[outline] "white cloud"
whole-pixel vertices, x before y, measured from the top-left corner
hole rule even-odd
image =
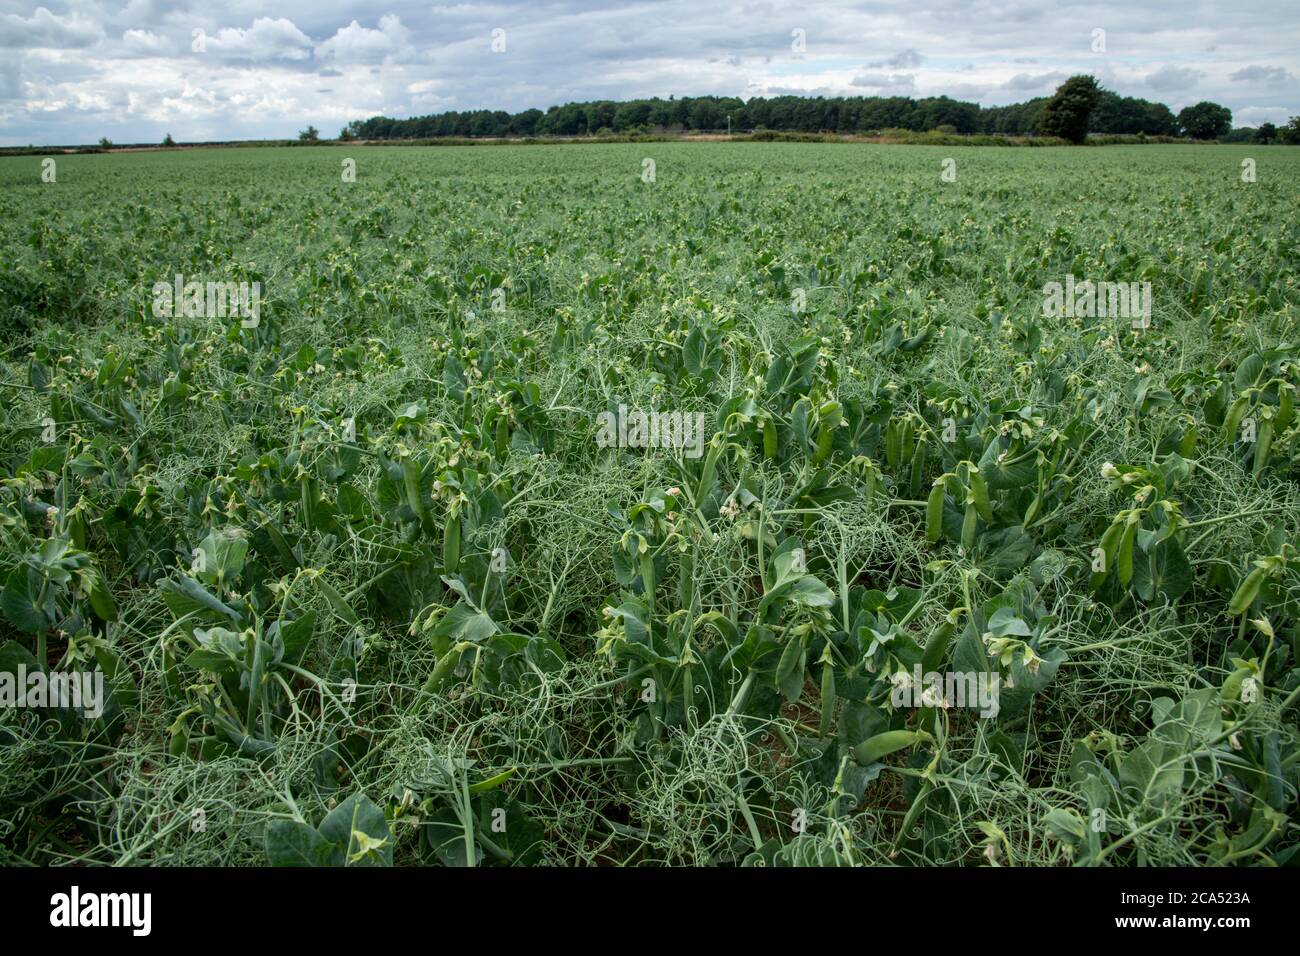
[[[164,52],[168,48],[161,37],[148,30],[128,29],[122,33],[123,45],[131,52],[150,55]]]
[[[344,63],[361,63],[381,61],[401,51],[407,46],[409,33],[397,16],[389,14],[379,19],[379,29],[372,29],[361,26],[355,18],[348,26],[339,29],[332,37],[317,46],[315,51],[318,58]]]
[[[1278,126],[1282,126],[1287,124],[1291,116],[1297,115],[1297,110],[1278,107],[1270,107],[1250,106],[1234,111],[1233,122],[1234,126],[1251,126],[1256,127],[1265,122],[1271,122]]]
[[[20,96],[21,80],[20,65],[16,59],[0,59],[0,100],[16,99]]]
[[[79,48],[89,46],[103,38],[104,32],[99,24],[76,12],[64,17],[57,16],[44,7],[37,7],[32,17],[26,18],[16,14],[6,14],[0,18],[0,46],[15,48]]]
[[[990,85],[977,84],[949,83],[938,86],[931,95],[945,94],[955,99],[973,101],[978,101],[990,92]]]
[[[207,51],[228,57],[261,61],[280,59],[295,60],[308,59],[311,55],[311,40],[291,20],[284,18],[273,19],[264,17],[255,19],[250,29],[234,28],[223,28],[206,40]]]

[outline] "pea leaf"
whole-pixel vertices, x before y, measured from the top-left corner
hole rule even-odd
[[[39,575],[25,563],[20,563],[9,575],[0,597],[0,609],[11,623],[20,630],[30,633],[39,633],[49,627],[46,615],[37,599],[39,592]]]
[[[328,841],[323,838],[316,829],[298,820],[273,820],[267,827],[266,840],[266,851],[269,864],[278,867],[318,867],[327,865],[332,847]]]
[[[318,828],[320,836],[337,850],[341,847],[346,866],[391,866],[393,862],[393,849],[391,835],[383,811],[364,794],[359,793],[351,796],[334,808],[322,821]],[[330,859],[338,865],[338,855],[333,855]]]

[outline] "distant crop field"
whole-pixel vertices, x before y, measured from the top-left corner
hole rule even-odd
[[[0,854],[4,865],[1269,865],[1296,862],[1300,773],[1300,500],[1295,391],[1300,382],[1300,150],[1272,147],[1155,146],[1021,149],[724,142],[549,146],[244,149],[0,158]]]

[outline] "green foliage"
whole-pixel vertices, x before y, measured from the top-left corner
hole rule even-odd
[[[1225,136],[1231,129],[1231,111],[1220,105],[1206,100],[1181,109],[1177,117],[1177,122],[1184,135],[1195,139],[1210,140]]]
[[[393,862],[392,836],[384,812],[364,794],[355,794],[336,806],[314,827],[300,820],[276,820],[267,826],[266,849],[268,862],[274,866],[391,866]]]
[[[614,136],[644,133],[719,132],[730,128],[734,131],[752,130],[762,141],[802,134],[849,133],[901,132],[971,135],[1028,136],[1039,133],[1047,97],[999,107],[987,107],[946,97],[807,97],[787,95],[746,99],[713,96],[574,103],[552,106],[545,112],[533,108],[517,114],[485,110],[445,113],[399,120],[381,116],[351,122],[345,132],[363,139],[418,139],[496,137]],[[1086,128],[1095,133],[1173,135],[1178,131],[1174,117],[1166,105],[1102,91]]]
[[[98,718],[67,709],[0,706],[0,861],[23,865],[1275,865],[1295,859],[1300,529],[1295,391],[1300,382],[1295,151],[1249,147],[971,149],[941,181],[946,147],[743,143],[418,150],[355,145],[356,181],[340,180],[340,154],[323,149],[226,150],[59,156],[57,186],[40,184],[36,157],[1,158],[0,276],[0,670],[103,671],[108,705]],[[153,315],[152,287],[177,275],[263,283],[261,322]],[[1065,278],[1152,283],[1152,321],[1043,313],[1044,284]],[[653,408],[702,415],[700,450],[599,446],[603,416]]]
[[[1160,136],[1175,136],[1178,131],[1177,121],[1171,110],[1164,104],[1151,102],[1134,97],[1122,97],[1108,90],[1101,90],[1095,106],[1089,116],[1088,132],[1092,134],[1142,134]]]
[[[1073,143],[1078,144],[1085,141],[1090,127],[1090,118],[1102,95],[1094,77],[1085,75],[1077,75],[1065,80],[1043,107],[1040,131],[1045,135],[1059,137]]]

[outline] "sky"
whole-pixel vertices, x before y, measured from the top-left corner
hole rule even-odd
[[[285,0],[281,3],[49,0],[44,5],[0,0],[0,145],[159,142],[168,132],[180,142],[293,137],[310,123],[332,138],[349,121],[379,115],[406,117],[453,110],[541,108],[578,100],[707,95],[942,95],[996,106],[1048,94],[1071,73],[1092,73],[1108,90],[1167,103],[1173,110],[1208,98],[1232,109],[1234,125],[1281,124],[1300,112],[1300,0],[1132,0],[1116,3],[1078,3],[1044,0],[889,0],[798,5],[782,2],[508,0],[504,2],[435,4],[381,0]]]

